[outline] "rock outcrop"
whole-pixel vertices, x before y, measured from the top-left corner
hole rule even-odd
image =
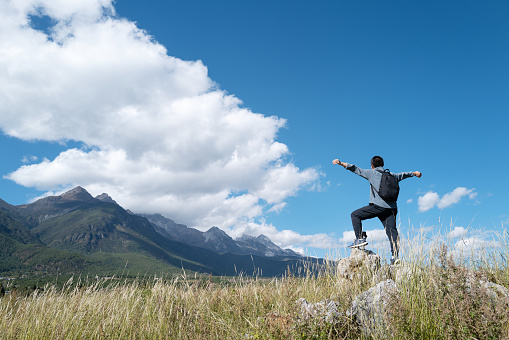
[[[398,265],[380,265],[380,256],[369,250],[352,249],[350,257],[342,259],[337,262],[337,273],[339,281],[344,280],[344,284],[350,285],[360,283],[374,282],[374,286],[353,298],[351,306],[340,305],[340,301],[325,299],[316,303],[312,303],[303,298],[297,300],[298,311],[296,319],[296,323],[317,326],[327,323],[334,325],[343,322],[346,318],[357,324],[359,331],[368,338],[375,338],[388,339],[392,338],[388,321],[393,310],[389,310],[396,300],[414,292],[413,288],[416,284],[431,294],[443,292],[441,287],[446,287],[446,290],[460,289],[464,294],[471,294],[490,304],[504,306],[509,305],[509,289],[501,285],[489,281],[485,276],[465,268],[455,268],[456,277],[452,277],[443,271],[442,267],[428,267],[404,262]]]
[[[365,269],[374,274],[380,267],[380,256],[372,251],[368,250],[362,250],[355,248],[352,249],[350,257],[345,258],[338,261],[337,266],[337,271],[340,276],[350,280],[355,278],[358,274],[361,269]]]
[[[101,201],[114,204],[119,204],[116,201],[111,198],[108,194],[104,193],[103,194],[96,196],[95,199],[101,200]]]
[[[353,300],[351,308],[346,312],[347,316],[355,317],[356,320],[363,333],[367,335],[384,335],[386,328],[385,316],[387,312],[387,307],[391,294],[396,293],[396,283],[392,280],[389,279],[379,283],[365,292],[359,295]]]
[[[307,322],[311,321],[314,323],[317,321],[322,322],[326,322],[331,324],[335,324],[339,320],[340,314],[338,311],[338,306],[336,302],[331,300],[326,299],[321,301],[317,303],[309,303],[305,298],[301,298],[297,300],[296,304],[300,307],[300,311],[298,321],[301,322]]]

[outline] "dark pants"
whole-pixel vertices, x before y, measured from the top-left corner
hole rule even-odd
[[[362,238],[362,221],[370,218],[378,217],[383,225],[390,242],[392,255],[398,258],[399,252],[399,237],[396,225],[396,219],[397,209],[384,208],[371,203],[369,205],[356,210],[351,215],[353,228],[357,239]]]

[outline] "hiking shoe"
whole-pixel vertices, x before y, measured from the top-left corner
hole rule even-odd
[[[352,248],[356,248],[364,246],[368,244],[368,241],[367,243],[366,238],[359,238],[361,239],[356,239],[352,244],[347,247]]]
[[[390,264],[393,265],[397,265],[401,263],[401,260],[399,258],[391,257]]]

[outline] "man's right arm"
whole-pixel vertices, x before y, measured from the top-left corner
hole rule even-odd
[[[339,161],[339,159],[335,159],[332,161],[333,165],[337,165],[336,164],[343,166],[346,170],[347,164],[347,163]]]
[[[368,179],[369,175],[368,171],[364,169],[362,169],[352,164],[346,163],[347,162],[342,162],[337,159],[336,159],[331,162],[335,165],[337,164],[342,166],[346,169],[351,171],[356,174],[364,178]]]

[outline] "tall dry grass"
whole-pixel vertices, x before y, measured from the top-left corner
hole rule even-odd
[[[398,289],[390,299],[387,316],[390,332],[395,338],[406,339],[509,339],[509,296],[506,295],[508,291],[500,291],[494,283],[506,288],[509,287],[509,271],[506,263],[501,262],[497,263],[490,262],[483,266],[481,262],[470,262],[460,261],[452,255],[444,244],[440,244],[435,247],[429,263],[425,266],[414,266],[411,275],[406,275],[398,285]]]
[[[494,300],[478,282],[487,280],[509,288],[509,273],[506,252],[472,263],[454,259],[444,246],[434,246],[426,250],[418,249],[404,259],[403,272],[396,278],[395,271],[385,266],[375,274],[367,268],[360,268],[355,280],[346,280],[337,272],[335,263],[331,261],[318,270],[311,267],[303,277],[296,277],[289,274],[280,278],[266,279],[241,276],[220,281],[183,275],[167,280],[139,280],[129,283],[125,281],[107,285],[101,281],[86,285],[71,283],[60,289],[49,286],[28,296],[13,293],[2,298],[0,302],[0,339],[342,339],[371,338],[361,332],[355,320],[345,315],[355,297],[379,282],[388,278],[397,280],[398,291],[391,297],[387,314],[387,330],[372,337],[404,339],[494,339],[509,338],[509,300],[501,295]],[[341,316],[336,324],[329,324],[321,320],[301,321],[296,303],[300,297],[314,303],[328,298],[337,302]]]
[[[5,339],[277,339],[285,337],[294,338],[314,331],[337,333],[333,328],[322,324],[320,330],[303,326],[296,327],[295,319],[298,313],[295,301],[302,296],[312,302],[332,297],[351,296],[361,291],[359,286],[322,273],[314,277],[297,278],[289,275],[283,278],[265,279],[242,277],[235,278],[225,283],[215,283],[205,280],[195,280],[181,276],[169,281],[155,280],[147,284],[140,281],[132,283],[119,283],[105,288],[101,282],[82,288],[69,285],[59,290],[53,287],[47,287],[41,292],[36,291],[29,296],[12,295],[4,297],[0,304],[0,338]]]

